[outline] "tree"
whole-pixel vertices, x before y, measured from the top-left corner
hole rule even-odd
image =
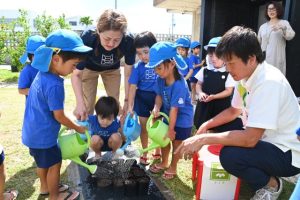
[[[70,24],[66,22],[65,18],[65,14],[62,14],[57,20],[58,25],[60,29],[71,29]]]
[[[8,27],[9,29],[7,22],[6,24],[3,16],[0,20],[0,64],[4,63],[7,56],[7,50],[6,43],[8,40]]]
[[[7,51],[9,55],[11,63],[11,69],[13,72],[22,70],[22,65],[19,60],[19,59],[24,52],[26,47],[26,43],[27,39],[30,35],[30,27],[28,17],[28,12],[24,10],[20,9],[19,11],[20,15],[16,20],[12,21],[9,25],[8,38],[9,44],[7,47]]]
[[[87,17],[81,17],[80,19],[80,23],[86,26],[86,27],[90,25],[92,25],[93,21],[92,18],[91,20],[89,16],[85,16]]]
[[[41,16],[39,15],[35,18],[34,23],[34,25],[37,30],[43,37],[47,37],[49,33],[50,33],[55,30],[58,29],[57,22],[52,16],[48,15],[46,15],[45,10],[44,12]]]

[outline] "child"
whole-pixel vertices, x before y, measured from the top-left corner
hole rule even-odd
[[[199,99],[197,103],[194,118],[194,125],[196,126],[197,130],[203,123],[212,118],[231,105],[231,98],[235,84],[235,82],[232,77],[227,71],[222,60],[216,57],[215,50],[216,47],[221,38],[222,37],[215,37],[210,40],[208,45],[205,46],[205,50],[207,50],[208,54],[208,59],[211,60],[212,65],[208,65],[207,68],[203,68],[195,75],[196,79],[198,79],[197,88],[198,97]],[[221,126],[214,128],[214,131],[221,132],[231,130],[241,130],[243,126],[240,118],[236,118],[235,120],[231,122]]]
[[[179,73],[177,68],[183,69],[187,66],[181,56],[177,54],[175,45],[168,42],[158,42],[151,47],[150,52],[150,58],[148,66],[155,69],[155,71],[159,76],[157,79],[155,105],[153,111],[154,117],[158,117],[158,113],[163,105],[163,112],[168,114],[169,118],[169,128],[166,137],[169,137],[172,141],[173,152],[182,142],[190,136],[192,128],[193,112],[193,107],[191,103],[191,99],[187,84],[183,77]],[[165,170],[161,178],[168,180],[172,179],[176,176],[177,170],[177,164],[180,158],[178,155],[172,154],[171,164],[168,167],[168,160],[170,149],[170,144],[162,149],[162,162],[154,165],[150,166],[150,171],[153,173],[158,173]]]
[[[79,192],[62,192],[67,190],[69,186],[63,185],[59,185],[61,162],[62,162],[61,152],[57,144],[58,134],[61,124],[80,133],[85,133],[85,128],[73,123],[64,113],[64,85],[62,76],[66,76],[74,70],[76,66],[85,56],[91,49],[83,44],[82,40],[75,32],[67,30],[58,30],[49,34],[45,42],[45,46],[42,46],[34,52],[35,56],[32,66],[40,71],[37,75],[32,84],[29,93],[26,104],[22,133],[22,141],[29,149],[30,155],[33,156],[37,166],[37,174],[40,180],[41,185],[40,190],[40,194],[45,195],[49,194],[49,200],[64,199],[74,199],[79,196]]]
[[[20,74],[18,82],[18,89],[19,93],[25,95],[27,100],[29,89],[35,77],[38,72],[38,70],[32,67],[31,64],[33,60],[34,55],[34,51],[41,46],[45,44],[45,38],[41,36],[37,35],[33,35],[35,36],[31,36],[27,39],[26,48],[26,52],[21,56],[20,61],[23,65],[24,63],[28,62],[26,66],[25,65]]]
[[[95,107],[96,115],[88,115],[88,129],[92,136],[91,138],[91,142],[90,146],[95,153],[95,157],[94,160],[101,158],[101,151],[106,151],[111,150],[114,154],[118,148],[120,148],[123,142],[123,135],[122,135],[120,122],[117,118],[119,111],[119,105],[115,98],[110,96],[107,97],[103,96],[97,101]]]
[[[189,90],[191,91],[190,78],[192,77],[193,73],[193,66],[191,61],[189,57],[188,56],[189,49],[190,45],[190,41],[188,38],[182,37],[183,38],[178,38],[175,43],[177,47],[177,52],[181,55],[185,62],[187,66],[187,68],[183,69],[185,70],[179,69],[180,74],[184,77],[184,79],[187,81]]]
[[[200,51],[201,45],[198,41],[193,41],[190,46],[191,52],[190,57],[189,57],[193,67],[193,73],[190,79],[192,99],[193,104],[194,103],[196,103],[196,84],[198,80],[195,77],[195,76],[203,65],[204,65],[205,61],[204,59],[201,63],[200,60],[201,60],[199,56],[200,55]]]
[[[10,190],[6,192],[4,192],[5,178],[5,172],[4,159],[5,159],[3,147],[2,147],[0,143],[0,200],[12,200],[16,199],[18,195],[18,191],[16,190]],[[0,118],[1,116],[1,111],[0,113]]]
[[[146,148],[148,145],[148,134],[146,128],[146,123],[154,107],[155,99],[156,95],[154,86],[156,82],[157,76],[155,73],[154,69],[146,68],[145,66],[149,61],[149,50],[157,41],[154,35],[150,31],[146,31],[139,34],[137,34],[134,40],[134,45],[136,49],[137,54],[140,60],[139,62],[135,64],[132,70],[129,80],[130,87],[129,88],[128,111],[129,113],[133,114],[133,109],[139,117],[139,121],[141,125],[141,133],[140,137],[142,146],[142,148]],[[147,151],[140,158],[140,164],[144,165],[148,165]],[[157,149],[155,154],[153,154],[153,159],[160,159],[161,155],[159,149]]]

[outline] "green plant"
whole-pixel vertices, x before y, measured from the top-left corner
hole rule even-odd
[[[3,16],[0,20],[0,64],[4,63],[7,55],[7,51],[6,42],[8,39],[8,25],[5,23],[4,18]]]
[[[65,18],[65,14],[62,14],[57,20],[57,21],[59,28],[64,29],[71,29],[70,24],[66,22]]]
[[[88,25],[92,25],[93,21],[92,18],[91,20],[89,16],[85,16],[87,17],[81,17],[80,19],[80,23],[86,26],[87,28]]]
[[[20,15],[16,20],[12,21],[9,25],[8,37],[9,41],[9,45],[7,45],[7,49],[10,59],[13,73],[14,72],[19,71],[22,69],[22,65],[19,60],[19,59],[24,52],[25,50],[26,45],[26,41],[30,34],[30,29],[27,11],[20,9],[19,11]]]
[[[42,36],[47,37],[49,33],[50,33],[55,30],[58,29],[56,22],[56,21],[52,16],[48,15],[46,15],[45,10],[44,12],[41,16],[39,15],[35,18],[34,23],[34,25],[37,30]]]

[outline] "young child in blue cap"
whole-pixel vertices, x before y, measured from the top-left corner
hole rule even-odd
[[[187,68],[183,69],[179,69],[179,73],[183,76],[186,81],[187,81],[189,89],[191,92],[190,78],[192,77],[193,73],[193,65],[189,57],[188,58],[188,54],[190,46],[190,41],[189,39],[185,37],[181,37],[176,40],[175,44],[177,47],[177,52],[181,55],[185,62],[187,66]]]
[[[158,117],[161,108],[169,117],[169,127],[167,135],[172,141],[173,152],[182,142],[190,136],[193,124],[193,108],[191,101],[190,93],[186,82],[183,77],[179,74],[178,69],[184,70],[187,67],[185,62],[181,56],[176,51],[176,45],[168,42],[158,42],[151,47],[150,52],[150,59],[147,67],[155,68],[155,72],[159,75],[156,85],[156,94],[155,105],[153,111],[154,117]],[[172,179],[176,176],[177,170],[177,164],[180,158],[181,157],[174,154],[173,153],[170,165],[168,163],[169,153],[171,144],[161,149],[162,151],[162,162],[150,166],[150,171],[153,173],[157,173],[164,171],[162,178],[167,180]]]
[[[145,66],[149,61],[149,50],[157,41],[154,35],[150,31],[147,31],[137,34],[134,40],[134,45],[136,49],[137,55],[140,59],[134,66],[131,73],[129,80],[130,87],[129,88],[128,108],[128,112],[133,115],[133,111],[135,111],[139,117],[139,121],[142,127],[140,136],[142,147],[145,148],[148,146],[148,134],[146,128],[146,123],[154,106],[156,94],[155,91],[155,87],[157,76],[153,68],[146,68]],[[145,165],[149,165],[147,154],[147,152],[140,157],[140,164]],[[161,156],[158,148],[153,155],[153,159],[160,159]]]
[[[18,89],[19,93],[25,95],[27,99],[29,89],[35,77],[38,72],[38,70],[32,67],[31,64],[33,60],[34,56],[34,51],[41,46],[45,44],[45,38],[41,36],[37,35],[33,35],[35,36],[30,36],[27,40],[26,46],[26,50],[25,52],[20,59],[20,61],[23,65],[27,63],[21,71],[19,76],[18,85]]]
[[[85,128],[74,123],[64,114],[64,100],[65,96],[64,87],[64,79],[60,76],[66,76],[74,70],[76,66],[85,56],[85,54],[92,49],[84,45],[80,37],[75,32],[67,30],[58,30],[49,34],[46,39],[45,44],[38,48],[34,53],[34,58],[32,66],[40,71],[36,76],[30,88],[26,104],[22,133],[22,141],[29,149],[30,154],[35,160],[37,167],[37,174],[41,182],[40,191],[41,195],[49,195],[49,199],[76,199],[79,195],[78,191],[70,192],[63,192],[68,189],[68,185],[59,185],[61,163],[62,161],[61,152],[57,142],[59,132],[61,124],[80,133],[84,133]]]
[[[195,112],[194,119],[194,124],[197,129],[205,122],[218,114],[231,105],[231,99],[233,92],[234,87],[236,83],[235,82],[232,77],[227,71],[223,61],[216,56],[215,51],[217,45],[221,39],[221,37],[215,37],[210,40],[208,44],[203,48],[208,51],[208,56],[212,63],[212,65],[208,65],[206,68],[202,68],[195,76],[198,81],[197,86],[198,99]],[[242,121],[240,118],[236,118],[236,119],[224,125],[214,128],[214,131],[221,132],[231,130],[241,130],[243,127]]]
[[[191,52],[189,58],[192,64],[193,68],[193,73],[190,79],[192,100],[193,104],[197,103],[196,102],[196,84],[198,80],[195,77],[195,75],[199,72],[200,68],[204,65],[205,61],[204,59],[201,63],[200,53],[201,49],[201,45],[200,42],[196,41],[193,41],[190,46]]]

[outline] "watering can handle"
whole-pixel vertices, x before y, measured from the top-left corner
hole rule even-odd
[[[85,133],[87,140],[87,147],[91,146],[90,145],[91,136],[90,135],[87,129],[85,132]],[[63,133],[64,132],[68,129],[66,128],[68,127],[62,126],[59,132],[58,137],[60,137]]]
[[[152,120],[154,116],[152,113],[147,121],[146,126],[147,132],[150,127],[150,123]],[[158,113],[161,115],[169,122],[169,118],[165,113],[161,112]]]

